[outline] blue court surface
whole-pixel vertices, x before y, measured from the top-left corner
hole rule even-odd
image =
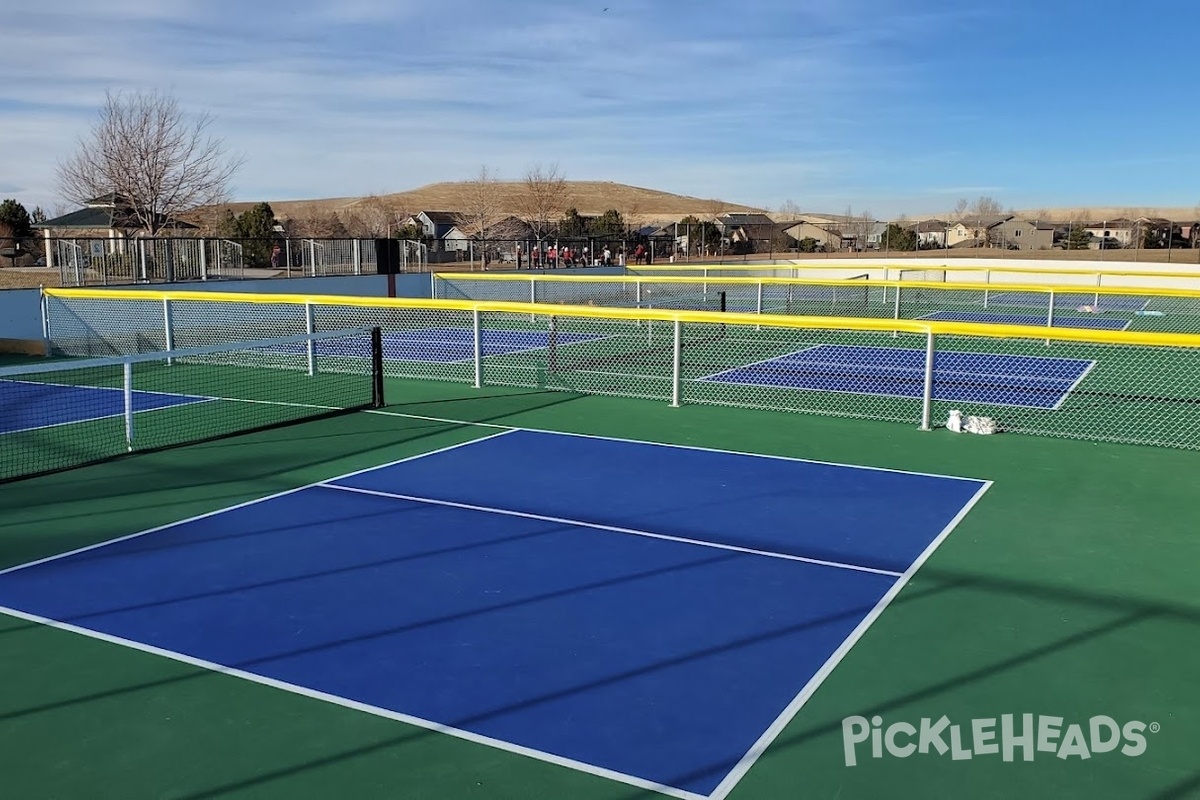
[[[727,791],[990,484],[976,480],[551,433],[510,431],[0,573],[0,604],[11,613],[628,783],[689,799]]]
[[[471,329],[449,328],[428,328],[384,333],[383,338],[383,357],[388,360],[442,363],[455,363],[472,361],[474,357],[474,335]],[[548,348],[551,342],[549,331],[529,330],[483,329],[480,335],[482,357],[513,354]],[[370,344],[360,337],[352,338],[318,340],[313,349],[316,355],[362,357],[369,356]],[[556,347],[607,338],[601,335],[565,332],[554,333]],[[288,352],[304,352],[307,346],[304,342],[275,348]]]
[[[928,320],[1020,325],[1047,327],[1047,315],[1040,316],[1002,313],[943,311],[938,311],[920,317],[920,319]],[[1053,321],[1053,327],[1107,330],[1126,330],[1131,320],[1125,319],[1106,318],[1093,314],[1080,316],[1066,316],[1056,315]]]
[[[29,381],[0,380],[0,435],[46,428],[72,423],[123,416],[125,408],[123,389],[66,385]],[[133,410],[138,413],[174,406],[206,401],[211,398],[140,391],[133,391],[132,396]]]
[[[757,363],[745,365],[698,379],[705,381],[776,388],[837,392],[920,399],[924,394],[925,350],[843,345],[819,345]],[[1095,364],[1092,360],[947,351],[935,351],[933,400],[1046,409],[1057,409]]]

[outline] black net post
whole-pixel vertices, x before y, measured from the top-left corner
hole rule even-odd
[[[372,387],[372,408],[381,408],[385,406],[384,385],[382,333],[381,328],[377,326],[371,329],[371,365]]]

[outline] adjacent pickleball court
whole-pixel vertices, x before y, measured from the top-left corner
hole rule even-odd
[[[698,378],[703,381],[762,387],[861,394],[918,399],[924,395],[926,351],[917,349],[823,344]],[[932,400],[1045,409],[1057,409],[1094,366],[1094,361],[1083,359],[949,351],[938,351],[934,355]]]
[[[126,398],[122,387],[75,386],[24,380],[0,380],[0,405],[6,412],[0,420],[0,435],[16,433],[122,416],[126,408]],[[141,413],[206,401],[212,398],[169,393],[134,390],[129,397],[134,413]]]
[[[439,327],[386,332],[383,336],[382,351],[384,360],[438,363],[461,363],[473,360],[475,348],[473,329]],[[508,355],[545,349],[551,345],[551,333],[545,330],[509,329],[493,329],[483,328],[480,332],[480,351],[482,357]],[[315,343],[315,355],[355,357],[367,356],[368,343],[352,341],[325,341]],[[568,332],[555,332],[554,346],[563,346],[605,339],[604,335]],[[305,345],[291,345],[291,352],[299,352]]]
[[[9,613],[683,798],[724,795],[990,484],[977,480],[573,435],[511,431],[285,493],[0,573],[0,604]]]
[[[1106,317],[1091,313],[1087,313],[1075,316],[1065,316],[1057,313],[1051,321],[1048,314],[1042,316],[1027,314],[951,311],[937,311],[918,317],[927,320],[1047,327],[1048,321],[1053,327],[1102,330],[1124,330],[1130,326],[1130,319]]]

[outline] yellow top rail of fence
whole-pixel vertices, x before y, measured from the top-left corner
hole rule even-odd
[[[145,302],[184,301],[253,305],[319,305],[364,308],[484,312],[594,319],[679,322],[768,328],[846,330],[965,336],[998,339],[1014,338],[1097,344],[1200,348],[1200,334],[1105,330],[944,321],[812,316],[790,316],[736,312],[648,309],[581,305],[539,304],[520,302],[350,296],[194,291],[48,288],[43,290],[45,296],[65,299],[120,300]]]
[[[653,282],[659,284],[685,284],[706,283],[754,286],[760,284],[847,288],[878,287],[892,287],[933,291],[1021,292],[1045,294],[1112,295],[1133,295],[1141,297],[1183,297],[1200,298],[1200,289],[1151,287],[1107,286],[1087,286],[1078,284],[953,282],[907,281],[895,279],[864,279],[852,281],[845,279],[730,276],[626,275],[524,275],[509,273],[452,273],[433,273],[434,280],[478,282],[512,282],[527,286],[531,283],[618,284]],[[1200,273],[1188,275],[1200,282]]]

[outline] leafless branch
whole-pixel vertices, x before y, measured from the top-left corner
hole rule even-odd
[[[185,114],[174,97],[154,92],[127,95],[108,93],[98,119],[86,136],[80,139],[76,153],[58,166],[59,192],[65,198],[78,203],[111,194],[132,225],[153,234],[182,213],[227,201],[230,180],[244,160],[227,154],[223,141],[208,133],[215,119],[207,112],[192,118]]]
[[[555,164],[545,168],[537,164],[525,173],[522,183],[514,198],[517,215],[529,225],[538,239],[544,238],[555,225],[570,203],[570,192],[566,180],[560,172],[558,166]]]

